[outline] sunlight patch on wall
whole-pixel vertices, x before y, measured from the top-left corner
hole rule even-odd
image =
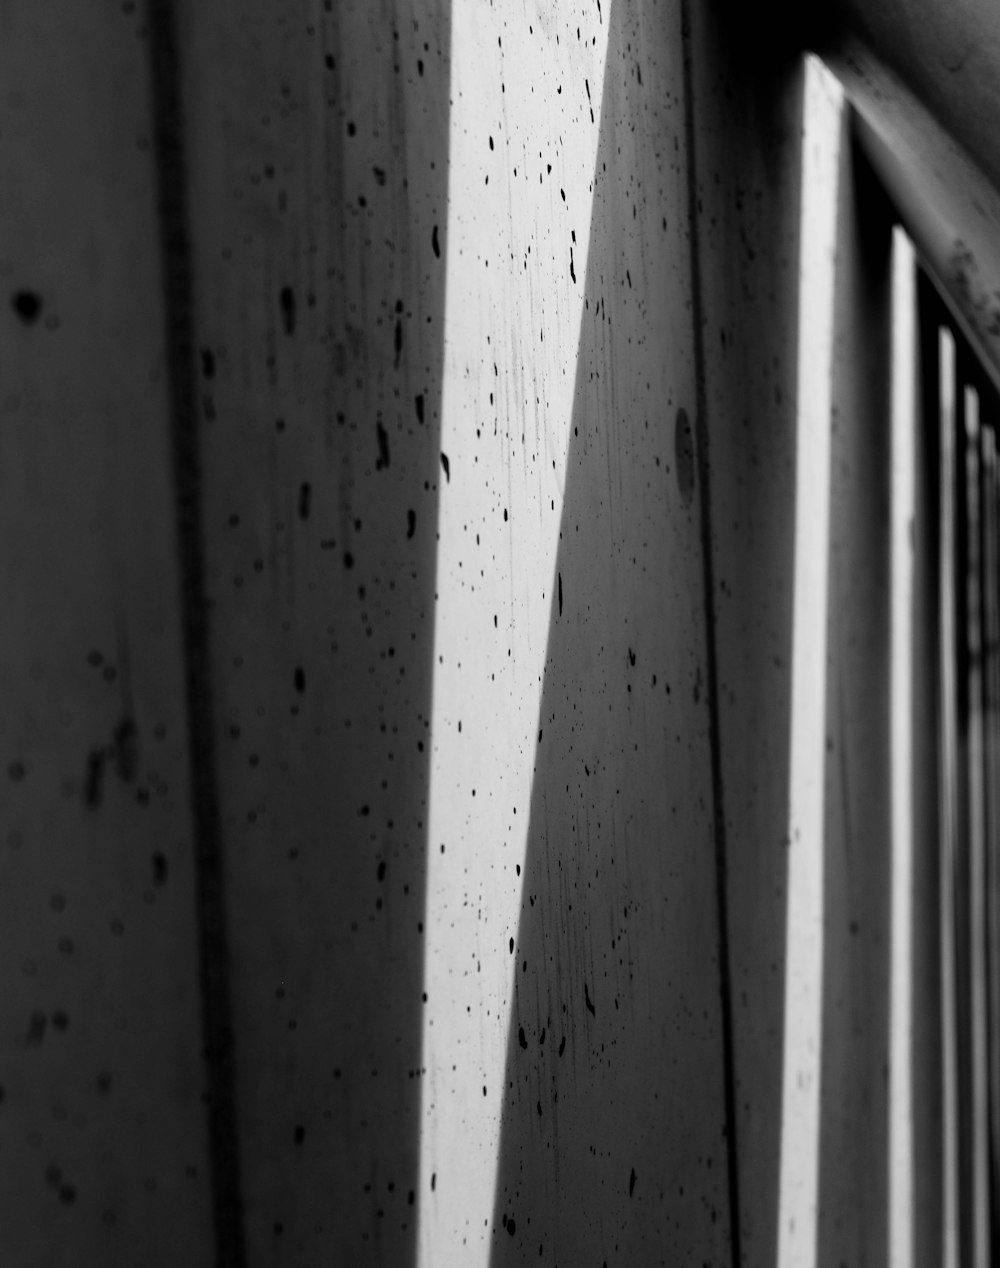
[[[599,118],[586,104],[603,82],[608,30],[595,7],[537,19],[517,34],[490,8],[455,5],[452,20],[452,68],[448,226],[441,243],[447,266],[433,702],[429,738],[431,745],[419,1215],[419,1263],[430,1267],[488,1262],[514,958],[509,948],[517,933],[540,700],[553,594],[585,280]]]

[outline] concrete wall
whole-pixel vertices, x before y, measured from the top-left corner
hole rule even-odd
[[[0,3],[0,273],[4,286],[0,453],[3,841],[2,1235],[17,1264],[775,1263],[780,1252],[785,1020],[793,708],[802,62],[715,4],[408,1],[92,4]],[[814,761],[827,778],[827,888],[835,897],[824,989],[820,1177],[803,1235],[825,1262],[882,1262],[885,1240],[886,795],[877,774],[887,759],[884,488],[878,394],[863,390],[886,347],[884,244],[859,244],[847,159],[842,170],[830,579],[829,727],[818,726]]]

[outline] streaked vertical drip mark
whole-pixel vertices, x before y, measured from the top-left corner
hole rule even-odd
[[[955,393],[956,349],[951,331],[941,327],[938,342],[940,397],[937,403],[940,417],[939,559],[940,629],[940,743],[941,941],[944,1173],[943,1268],[958,1268],[959,1215],[958,1166],[957,1003],[955,995],[955,963],[954,882],[956,862],[957,797],[956,780],[957,727],[955,597]]]
[[[822,1024],[825,729],[834,296],[838,190],[844,104],[842,88],[816,57],[808,56],[805,63],[799,289],[795,543],[790,756],[784,1028],[778,1246],[778,1268],[808,1268],[816,1262],[819,1157]]]
[[[148,9],[150,65],[154,127],[175,505],[181,585],[181,622],[183,643],[190,791],[195,854],[201,998],[216,1268],[242,1268],[246,1262],[240,1172],[221,821],[219,808],[205,577],[201,466],[197,432],[197,392],[195,380],[194,284],[177,25],[172,0],[151,0]]]
[[[891,555],[890,710],[891,834],[890,1086],[889,1091],[889,1261],[892,1268],[910,1268],[913,1262],[913,993],[912,966],[913,924],[913,692],[914,578],[913,536],[916,490],[916,266],[913,245],[898,226],[893,233],[892,266],[892,363],[890,527]]]
[[[706,657],[707,696],[709,709],[716,885],[716,915],[722,1035],[731,1261],[735,1268],[742,1264],[736,1096],[735,1050],[729,930],[727,851],[718,679],[709,438],[699,224],[693,55],[690,7],[686,0],[682,5],[685,132],[687,167],[687,186],[696,399],[696,439]]]
[[[984,741],[982,699],[982,605],[980,563],[981,524],[979,395],[968,385],[964,392],[967,511],[966,637],[968,644],[968,761],[969,853],[969,961],[971,969],[972,1119],[970,1126],[972,1157],[972,1247],[974,1268],[988,1268],[988,1144],[986,1022],[987,1003],[985,949],[985,830]]]

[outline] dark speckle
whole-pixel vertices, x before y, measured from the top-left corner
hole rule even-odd
[[[295,690],[299,693],[304,693],[306,684],[304,669],[300,666],[297,666],[294,672],[294,682]]]
[[[343,557],[344,567],[349,570],[353,568],[354,564],[354,559],[353,554],[349,551],[345,551]]]
[[[394,367],[398,368],[400,363],[403,344],[403,328],[401,318],[396,319],[394,331]]]
[[[562,1056],[565,1050],[566,1044],[566,1038],[564,1035],[561,1039],[558,1050],[558,1056]]]
[[[42,303],[38,294],[25,288],[15,292],[11,299],[11,306],[19,318],[26,324],[33,324],[38,318],[41,312]]]
[[[152,855],[153,875],[153,884],[159,887],[164,885],[167,879],[168,871],[168,862],[166,857],[162,852],[158,851]]]
[[[445,474],[447,482],[450,482],[450,463],[447,455],[442,451],[440,456],[441,464]]]
[[[519,1044],[522,1050],[527,1050],[528,1046],[523,1025],[519,1029],[518,1038]]]
[[[308,482],[303,482],[300,486],[299,493],[298,512],[299,516],[303,521],[308,520],[311,508],[311,484]]]
[[[127,716],[122,718],[115,730],[114,737],[114,752],[116,768],[119,776],[124,782],[132,782],[137,775],[138,759],[137,729],[133,720]]]
[[[695,482],[695,459],[693,430],[686,411],[682,408],[677,413],[675,424],[675,456],[678,487],[685,506],[690,505],[694,494]]]
[[[416,513],[412,508],[407,511],[407,540],[412,539],[415,533],[416,521]]]
[[[634,1191],[636,1180],[636,1173],[633,1167],[630,1172],[629,1187],[629,1196],[631,1197]]]
[[[558,573],[558,607],[559,615],[562,616],[563,606],[563,586],[561,572]]]
[[[438,226],[434,224],[432,232],[432,246],[435,257],[440,258],[441,252],[439,242],[439,235]]]
[[[208,348],[202,348],[200,352],[202,371],[203,376],[207,379],[212,379],[215,375],[215,360],[214,353]]]
[[[423,394],[420,394],[415,397],[415,406],[418,423],[423,425],[424,421],[424,398]]]
[[[590,998],[588,986],[584,982],[585,992],[585,1002],[587,1010],[593,1015],[596,1016],[595,1008]]]
[[[381,470],[390,466],[390,458],[388,436],[383,424],[379,421],[376,425],[377,440],[378,448],[378,456],[376,460],[376,470]]]
[[[26,1040],[27,1045],[31,1047],[39,1047],[43,1042],[47,1025],[46,1015],[41,1010],[37,1010],[32,1013]]]
[[[96,808],[101,802],[104,767],[104,751],[100,748],[93,748],[88,755],[84,783],[84,803],[89,808]]]
[[[294,335],[296,320],[296,304],[294,292],[290,286],[284,286],[280,293],[280,301],[284,330],[287,335]]]
[[[304,1142],[305,1134],[305,1129],[303,1125],[300,1124],[295,1126],[294,1131],[294,1142],[296,1145],[300,1145]]]
[[[25,778],[26,772],[26,768],[23,762],[19,760],[13,760],[8,765],[8,774],[11,780],[15,782],[20,782]]]

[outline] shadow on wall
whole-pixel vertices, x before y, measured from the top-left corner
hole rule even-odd
[[[211,6],[190,13],[183,32],[190,163],[208,598],[230,953],[243,1223],[250,1262],[407,1264],[415,1258],[426,856],[438,483],[448,478],[439,447],[445,289],[451,8],[441,0],[325,5],[312,22],[288,23],[285,7],[258,0],[237,13]]]
[[[711,43],[712,16],[699,17],[690,42],[652,10],[614,5],[611,15],[573,418],[538,735],[514,972],[491,1262],[729,1262],[733,1255],[727,1102],[735,1092],[740,1134],[736,1158],[754,1263],[773,1263],[779,1167],[786,855],[794,446],[796,180],[769,159],[760,137],[777,149],[772,120],[750,110],[738,124],[731,92],[750,89],[726,76],[725,61]],[[729,822],[716,822],[715,805],[725,805],[739,857],[730,873],[736,1071],[727,1071],[717,861]],[[689,189],[693,135],[703,128],[711,141],[699,184],[706,238],[700,254]],[[705,104],[675,90],[694,69],[683,53],[694,47]],[[702,476],[709,469],[719,525],[709,521]],[[721,749],[713,766],[711,726],[721,727]]]
[[[692,133],[696,136],[706,424],[711,495],[720,787],[723,800],[733,1029],[734,1093],[740,1215],[738,1254],[744,1265],[777,1263],[783,1084],[794,607],[798,400],[801,156],[804,101],[802,58],[764,25],[746,39],[746,15],[734,23],[731,3],[691,6]]]

